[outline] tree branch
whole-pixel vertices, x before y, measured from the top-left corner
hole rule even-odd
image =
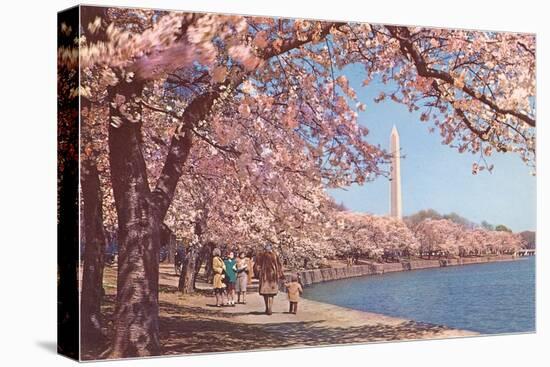
[[[465,85],[461,88],[455,85],[455,79],[448,73],[443,71],[430,68],[421,54],[410,40],[410,33],[407,27],[386,26],[392,36],[398,40],[401,49],[405,56],[410,56],[420,76],[428,78],[434,78],[445,82],[456,87],[473,98],[485,104],[498,113],[511,115],[519,119],[532,127],[536,127],[536,121],[532,118],[518,111],[502,108],[492,101],[485,95],[477,93],[470,87]]]
[[[171,203],[178,181],[182,174],[182,168],[189,154],[192,143],[192,129],[201,121],[207,118],[215,102],[223,92],[232,91],[243,82],[245,78],[254,72],[254,70],[246,72],[237,67],[232,67],[223,83],[214,85],[210,90],[194,98],[186,109],[182,118],[183,122],[178,131],[184,133],[180,139],[178,132],[173,136],[161,175],[152,194],[159,218],[163,219]],[[276,45],[274,41],[259,56],[265,60],[285,53],[315,40],[321,40],[329,34],[332,27],[340,23],[331,23],[327,22],[322,25],[317,35],[314,30],[304,39],[295,38],[284,40],[281,45]]]

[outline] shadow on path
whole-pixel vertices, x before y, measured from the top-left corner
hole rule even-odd
[[[358,343],[411,339],[419,339],[424,333],[429,333],[436,337],[439,333],[448,329],[443,326],[408,321],[395,325],[387,325],[383,324],[348,327],[330,327],[323,325],[324,320],[295,322],[265,323],[232,323],[231,318],[240,315],[264,315],[260,312],[226,313],[215,310],[204,309],[199,307],[177,306],[169,304],[162,304],[163,310],[169,315],[160,318],[160,330],[163,343],[163,354],[199,353],[287,347]],[[194,317],[182,317],[177,315],[190,312]],[[209,319],[213,315],[224,318]]]
[[[287,312],[275,312],[272,319],[259,310],[250,311],[228,310],[223,308],[186,305],[160,301],[160,338],[162,345],[162,355],[220,352],[307,346],[319,346],[415,339],[444,337],[448,327],[412,321],[405,321],[397,323],[360,324],[356,326],[339,326],[322,318],[308,321],[289,320],[285,317]],[[106,296],[103,305],[105,332],[112,339],[112,315],[114,303],[114,296]],[[100,356],[102,349],[82,346],[83,360],[96,359]],[[54,352],[56,348],[55,343],[39,342],[41,346]],[[245,316],[246,321],[242,322],[241,316]]]

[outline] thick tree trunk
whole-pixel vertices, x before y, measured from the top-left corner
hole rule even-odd
[[[198,251],[194,248],[190,248],[186,254],[180,275],[178,289],[184,294],[189,294],[193,292],[195,287],[196,271],[196,266],[198,258]]]
[[[154,207],[148,182],[145,163],[142,153],[141,140],[139,125],[126,120],[115,110],[111,109],[111,116],[119,116],[123,122],[118,128],[111,126],[109,132],[110,160],[113,190],[118,218],[118,261],[117,300],[115,310],[114,336],[109,357],[116,358],[158,355],[160,351],[159,330],[158,291],[160,231],[159,227],[160,221]]]
[[[177,182],[182,173],[181,167],[187,158],[192,142],[190,131],[176,139],[170,151],[154,195],[150,190],[144,158],[142,152],[142,142],[139,123],[133,123],[120,114],[118,110],[111,105],[110,116],[120,119],[119,127],[110,126],[109,133],[110,162],[114,197],[118,220],[118,263],[117,296],[115,311],[114,337],[109,353],[112,358],[160,355],[158,289],[160,238],[160,226],[172,200]],[[124,95],[127,101],[131,100],[133,95],[140,95],[144,84],[138,80],[128,84],[120,84],[108,92],[113,100],[117,94]]]
[[[101,303],[103,296],[103,286],[104,252],[106,244],[105,235],[103,224],[102,196],[97,168],[93,162],[83,162],[81,172],[81,182],[84,212],[84,232],[86,240],[84,250],[83,272],[81,302],[81,337],[82,345],[86,348],[94,348],[100,346],[105,340],[105,336],[102,330],[101,317]]]

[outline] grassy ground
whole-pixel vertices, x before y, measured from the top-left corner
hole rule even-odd
[[[371,313],[358,311],[304,299],[299,304],[298,315],[289,314],[286,294],[280,293],[275,298],[272,316],[264,315],[263,299],[256,293],[247,294],[247,304],[220,308],[215,307],[215,299],[210,290],[201,290],[196,294],[184,296],[177,291],[177,277],[170,265],[161,265],[160,280],[160,335],[164,355],[294,347],[404,340],[457,337],[475,335],[475,333]],[[104,281],[106,295],[103,309],[108,334],[112,333],[110,329],[116,291],[116,267],[106,267]],[[98,359],[99,351],[84,350],[85,359]]]

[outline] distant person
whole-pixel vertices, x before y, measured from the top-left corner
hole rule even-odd
[[[225,273],[226,275],[225,280],[227,296],[227,305],[231,306],[235,306],[235,285],[237,278],[236,260],[234,258],[234,251],[229,251],[228,255],[224,261],[225,267]]]
[[[293,274],[290,282],[284,284],[287,290],[289,303],[289,313],[296,314],[297,312],[300,296],[303,292],[302,286],[299,281],[299,276]]]
[[[182,247],[178,247],[176,250],[174,260],[174,267],[176,275],[178,275],[180,273],[182,265],[183,265],[185,253],[184,255],[184,248]]]
[[[274,296],[278,293],[279,280],[285,277],[284,276],[282,266],[279,257],[273,251],[270,245],[265,245],[265,251],[258,256],[256,260],[254,273],[259,280],[259,293],[264,297],[265,307],[265,312],[267,315],[271,315]]]
[[[226,267],[223,260],[221,258],[221,252],[219,248],[215,248],[213,251],[212,270],[214,274],[213,277],[213,284],[214,292],[216,299],[216,307],[221,307],[224,302],[224,294],[226,285],[223,280],[225,276]]]
[[[248,283],[248,275],[249,259],[245,257],[245,253],[241,252],[236,262],[237,277],[235,290],[237,293],[237,303],[247,304],[245,299]],[[242,296],[242,301],[240,300]]]

